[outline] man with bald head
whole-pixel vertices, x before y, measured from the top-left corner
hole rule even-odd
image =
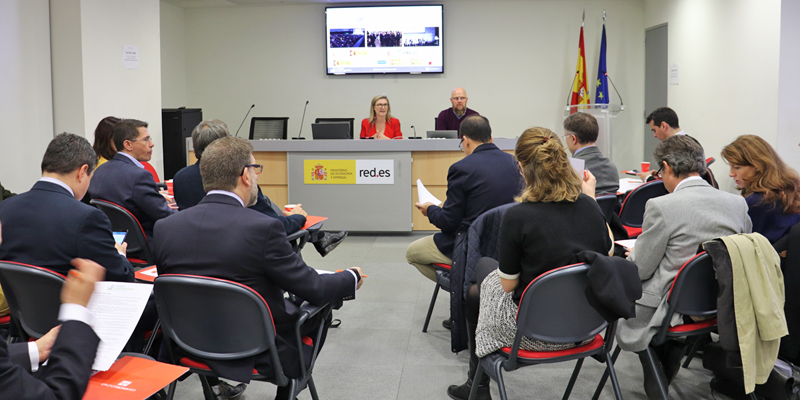
[[[463,88],[458,87],[452,91],[450,100],[452,104],[452,107],[441,111],[437,117],[436,130],[454,130],[459,131],[461,123],[467,116],[480,115],[477,111],[467,108],[467,102],[468,100],[466,92]]]

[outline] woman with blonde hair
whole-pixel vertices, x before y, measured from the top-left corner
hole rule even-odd
[[[387,96],[383,94],[373,97],[371,102],[370,113],[370,117],[362,120],[360,138],[365,139],[369,138],[374,139],[402,139],[402,134],[399,120],[391,116],[391,108]]]
[[[730,166],[729,176],[734,179],[738,189],[745,198],[749,208],[748,213],[753,223],[753,232],[761,233],[772,243],[788,233],[792,226],[800,222],[800,179],[797,172],[786,165],[772,147],[763,138],[753,135],[741,135],[733,142],[723,148],[721,155]]]
[[[530,282],[543,273],[569,264],[575,254],[586,250],[608,255],[612,243],[603,213],[593,197],[593,188],[587,188],[588,194],[582,193],[582,180],[571,166],[566,152],[557,135],[548,129],[536,127],[525,130],[516,144],[515,156],[526,185],[518,204],[508,209],[502,222],[499,255],[499,262],[486,258],[481,259],[475,268],[476,284],[471,286],[467,295],[467,321],[469,338],[470,367],[466,384],[449,386],[448,395],[455,399],[467,399],[479,358],[512,344],[516,328],[515,315],[523,292]],[[579,344],[558,344],[524,339],[520,348],[527,350],[551,351],[574,347]],[[490,399],[488,375],[484,374],[478,388],[477,399]],[[593,180],[591,174],[587,173],[586,180]]]

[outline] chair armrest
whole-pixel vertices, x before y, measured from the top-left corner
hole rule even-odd
[[[306,230],[299,230],[289,235],[287,235],[287,240],[290,241],[296,240],[301,238],[305,238],[306,243],[310,238],[310,233]]]
[[[319,306],[315,306],[305,301],[299,308],[300,313],[295,328],[295,335],[297,346],[300,365],[304,378],[310,376],[310,372],[313,368],[317,356],[320,348],[320,343],[325,326],[324,325],[327,318],[331,311],[331,304],[329,303]],[[303,350],[302,331],[302,325],[311,318],[320,313],[322,311],[326,317],[321,319],[319,326],[316,329],[313,339],[313,352],[310,365],[306,368]]]

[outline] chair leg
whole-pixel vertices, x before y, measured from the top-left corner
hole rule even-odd
[[[616,400],[622,400],[622,396],[620,387],[618,381],[614,366],[614,364],[616,357],[611,357],[613,358],[606,357],[607,370],[611,376],[612,384],[612,388],[613,388]],[[616,351],[616,355],[620,354]]]
[[[648,363],[648,366],[654,375],[654,377],[656,380],[663,399],[667,400],[668,398],[665,382],[663,382],[661,378],[661,374],[659,374],[659,368],[661,367],[656,364],[656,357],[652,348],[648,346],[646,350],[646,355]]]
[[[609,376],[609,371],[607,367],[602,376],[597,388],[591,400],[597,400],[599,397],[602,391]],[[616,361],[622,349],[617,345],[611,358],[612,363]],[[606,359],[608,356],[606,353]]]
[[[577,360],[574,370],[562,399],[562,400],[566,400],[568,399],[576,381],[582,365],[584,360],[585,359],[581,358]]]
[[[311,394],[312,400],[319,400],[319,398],[315,387],[314,382],[312,377],[309,377],[308,382],[307,382],[310,394]]]
[[[213,390],[208,382],[206,375],[198,374],[203,389],[204,397],[207,400],[216,400],[216,396],[213,391]]]
[[[168,387],[167,395],[166,399],[169,400],[173,400],[177,383],[177,380],[174,380]]]
[[[704,334],[697,337],[692,346],[685,361],[682,366],[684,368],[688,368],[693,358],[697,351],[707,340],[708,334]]]
[[[152,330],[152,332],[143,351],[143,354],[150,355],[150,352],[153,346],[156,336],[157,333],[160,328],[160,319],[158,319],[155,324]]]
[[[422,331],[423,333],[427,332],[427,330],[430,320],[435,303],[437,298],[440,287],[440,283],[437,283],[433,292],[432,298],[429,307],[424,325]]]
[[[478,386],[477,382],[481,382],[480,381],[484,372],[483,365],[479,362],[474,376],[472,382],[471,388],[469,396],[469,400],[475,400],[477,395],[477,390]]]
[[[507,400],[507,396],[503,378],[502,373],[502,367],[503,363],[499,362],[494,365],[495,369],[495,373],[497,378],[498,389],[501,399],[502,400]]]

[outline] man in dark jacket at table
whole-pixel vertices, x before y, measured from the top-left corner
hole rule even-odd
[[[415,205],[441,232],[420,239],[410,244],[407,250],[407,261],[414,266],[427,278],[436,281],[433,263],[451,264],[453,255],[456,234],[463,223],[470,223],[483,213],[498,206],[512,202],[523,186],[523,180],[514,157],[504,152],[492,143],[491,129],[488,119],[482,116],[470,116],[461,123],[461,147],[466,157],[452,165],[448,170],[446,200],[441,207],[432,203],[416,203]]]

